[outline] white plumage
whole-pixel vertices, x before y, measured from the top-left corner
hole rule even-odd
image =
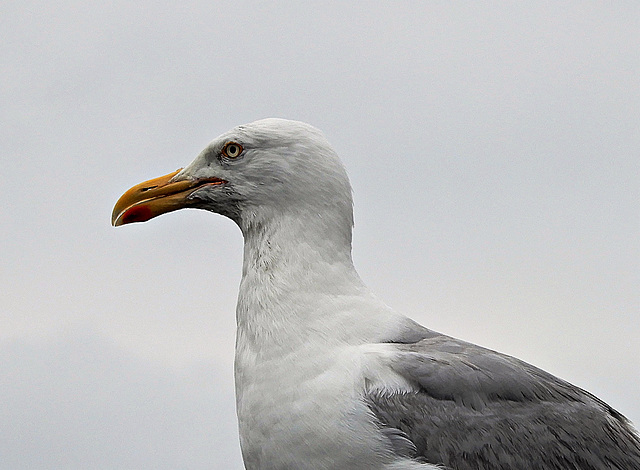
[[[435,469],[438,464],[458,469],[640,468],[640,446],[637,435],[624,417],[590,394],[521,361],[430,331],[388,308],[361,282],[351,260],[352,207],[351,190],[343,165],[322,134],[306,124],[274,118],[237,127],[216,139],[184,170],[135,187],[124,195],[114,209],[113,224],[144,221],[159,214],[184,207],[196,207],[227,215],[239,225],[245,238],[243,272],[237,307],[237,336],[235,366],[237,407],[242,451],[246,467],[251,470],[314,469]]]

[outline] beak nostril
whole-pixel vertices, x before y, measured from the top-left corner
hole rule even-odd
[[[145,192],[150,190],[153,189],[157,188],[158,187],[157,185],[155,186],[145,187],[140,189],[140,192]]]

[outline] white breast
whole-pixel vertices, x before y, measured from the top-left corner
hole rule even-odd
[[[348,243],[330,239],[337,234],[314,230],[309,221],[296,218],[287,218],[245,235],[245,255],[237,309],[238,327],[235,364],[237,405],[241,446],[246,468],[252,470],[394,470],[431,468],[393,455],[390,441],[382,433],[362,398],[368,388],[391,387],[395,390],[407,390],[410,386],[387,366],[386,351],[390,345],[376,345],[377,338],[390,337],[399,330],[402,318],[376,299],[363,284],[352,265]],[[308,243],[321,235],[323,239]]]
[[[264,360],[263,351],[256,352],[239,333],[236,360],[236,374],[237,406],[243,455],[248,470],[291,469],[350,469],[429,468],[406,462],[400,467],[401,461],[389,466],[397,457],[391,455],[389,443],[373,421],[371,414],[361,398],[367,387],[393,386],[408,390],[411,386],[384,365],[386,345],[349,346],[345,345],[318,353],[313,347],[302,348],[285,355]]]

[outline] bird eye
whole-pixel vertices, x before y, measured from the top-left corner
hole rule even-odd
[[[226,157],[233,159],[237,158],[242,152],[243,151],[243,147],[239,144],[234,142],[229,142],[223,147],[222,152]]]

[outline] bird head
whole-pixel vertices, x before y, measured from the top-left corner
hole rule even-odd
[[[300,122],[271,118],[239,126],[221,135],[212,142],[186,167],[164,176],[138,184],[124,193],[115,205],[112,216],[112,225],[117,226],[138,222],[144,222],[164,213],[184,208],[199,208],[222,214],[234,220],[244,231],[251,225],[282,215],[305,218],[329,218],[351,230],[352,220],[352,204],[350,184],[343,165],[321,132],[309,125]]]

